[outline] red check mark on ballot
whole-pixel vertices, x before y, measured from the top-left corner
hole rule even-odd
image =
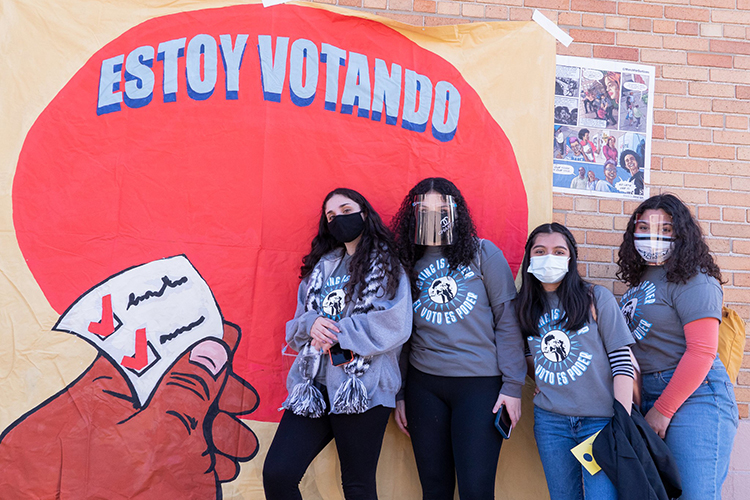
[[[147,365],[148,361],[148,350],[146,334],[146,328],[141,328],[136,331],[135,346],[135,354],[132,356],[124,356],[121,361],[121,365],[124,367],[139,371]]]
[[[223,332],[222,317],[210,288],[184,255],[177,255],[133,267],[112,276],[79,297],[58,320],[54,330],[74,334],[86,340],[117,366],[130,383],[140,405],[146,406],[163,376],[176,361],[199,342],[210,337],[220,339]],[[200,317],[196,319],[195,311],[200,311]]]
[[[106,337],[114,333],[115,328],[114,325],[114,317],[112,309],[111,293],[102,297],[102,319],[98,322],[92,322],[89,324],[88,331],[101,337]]]
[[[145,367],[148,363],[148,348],[145,328],[141,328],[136,331],[135,340],[135,352],[133,356],[124,356],[120,364],[124,367],[139,371]],[[111,294],[108,294],[102,297],[102,316],[100,322],[90,322],[88,329],[91,333],[105,338],[112,334],[115,330]]]

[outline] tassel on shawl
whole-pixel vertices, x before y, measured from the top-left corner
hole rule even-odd
[[[295,386],[282,406],[298,415],[316,418],[321,416],[327,407],[320,391],[312,384],[319,368],[321,355],[313,349],[308,342],[298,356],[310,356],[310,360],[303,358],[300,362],[300,370],[304,380]],[[342,367],[349,378],[336,390],[332,406],[332,413],[354,414],[363,413],[368,409],[369,397],[366,387],[360,378],[369,368],[373,357],[363,357],[355,354],[353,360]],[[364,281],[364,288],[359,298],[356,300],[351,314],[365,314],[374,310],[381,310],[383,306],[377,306],[372,303],[382,292],[382,283],[385,276],[385,262],[380,252],[372,252],[371,263]],[[320,265],[316,265],[310,277],[305,300],[305,311],[320,311],[319,296],[323,287],[324,277]],[[308,370],[308,365],[312,366],[314,356],[314,371]]]
[[[337,390],[332,404],[334,413],[347,414],[351,414],[364,413],[368,408],[369,399],[366,387],[360,378],[369,368],[372,358],[355,355],[353,360],[346,364],[343,368],[348,378]]]
[[[321,353],[315,349],[308,343],[302,349],[298,355],[299,359],[298,367],[303,379],[304,380],[294,386],[282,407],[291,411],[295,414],[301,416],[315,418],[322,416],[326,408],[325,400],[321,392],[313,383],[314,379],[318,372],[321,361]]]

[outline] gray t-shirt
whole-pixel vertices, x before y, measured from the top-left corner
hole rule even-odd
[[[606,288],[596,285],[594,289],[597,317],[595,322],[589,314],[589,321],[578,331],[567,331],[554,323],[566,313],[559,306],[559,300],[556,292],[548,292],[547,297],[550,308],[538,321],[539,335],[526,337],[534,362],[536,384],[540,392],[534,397],[534,404],[545,410],[564,415],[580,417],[612,417],[614,398],[612,372],[607,353],[634,343],[614,296]]]
[[[337,322],[348,315],[352,307],[352,302],[347,300],[346,293],[344,287],[351,277],[348,268],[351,258],[349,254],[344,252],[343,257],[323,285],[319,298],[321,314],[330,319]],[[320,369],[315,378],[316,382],[322,385],[326,385],[326,369]],[[324,361],[328,362],[328,358],[326,354]]]
[[[645,272],[639,285],[628,290],[622,297],[620,302],[622,312],[637,342],[633,349],[643,374],[669,370],[675,368],[686,350],[684,327],[687,323],[704,318],[715,318],[721,321],[723,294],[720,284],[716,279],[704,273],[699,273],[684,284],[667,282],[665,269],[661,266],[650,266]]]
[[[458,377],[503,375],[503,392],[511,396],[520,397],[525,372],[522,336],[515,317],[513,300],[516,294],[513,278],[508,264],[501,251],[491,242],[483,240],[480,246],[480,256],[469,265],[451,269],[440,247],[427,247],[424,255],[414,266],[418,274],[417,285],[420,291],[413,303],[415,330],[411,339],[410,363],[419,370],[433,375]]]
[[[352,306],[352,301],[347,302],[346,292],[344,288],[351,278],[348,267],[352,257],[345,252],[343,257],[339,263],[323,285],[320,296],[321,311],[324,316],[335,321],[339,321],[343,317],[347,315]]]

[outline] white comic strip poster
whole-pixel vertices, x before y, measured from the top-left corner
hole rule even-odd
[[[557,56],[555,92],[553,155],[553,191],[573,194],[641,200],[649,196],[651,140],[653,119],[654,67],[625,62],[564,56]]]

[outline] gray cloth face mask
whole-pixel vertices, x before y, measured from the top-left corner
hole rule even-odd
[[[657,265],[663,265],[670,257],[674,247],[673,237],[652,237],[649,235],[642,235],[636,234],[634,237],[634,245],[636,250],[648,264]]]
[[[674,246],[674,239],[672,233],[672,221],[658,214],[648,216],[636,220],[635,229],[633,236],[635,249],[644,260],[650,265],[663,265],[671,256]]]

